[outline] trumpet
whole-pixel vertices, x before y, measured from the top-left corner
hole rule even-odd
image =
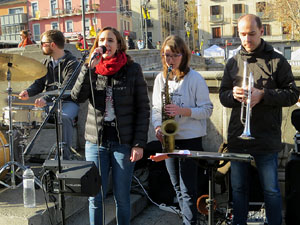
[[[239,137],[240,139],[247,140],[255,139],[252,137],[250,131],[250,127],[251,107],[251,93],[254,83],[253,74],[251,71],[247,80],[247,63],[245,60],[244,64],[243,79],[242,87],[246,92],[245,96],[247,99],[246,104],[246,106],[244,102],[242,102],[241,107],[241,113],[240,118],[241,122],[244,126],[244,128],[243,132]],[[248,83],[248,86],[247,85],[246,83]]]

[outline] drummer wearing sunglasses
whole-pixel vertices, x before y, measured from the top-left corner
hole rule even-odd
[[[62,32],[55,30],[50,30],[45,32],[41,36],[41,47],[43,54],[49,56],[45,59],[44,64],[47,69],[47,73],[39,79],[35,80],[33,84],[19,94],[19,98],[23,100],[27,100],[31,97],[36,95],[44,91],[48,92],[49,91],[57,90],[59,86],[63,88],[67,83],[73,73],[79,62],[77,60],[70,52],[64,49],[65,38]],[[63,150],[63,159],[67,160],[73,157],[72,156],[70,149],[72,145],[73,129],[73,122],[78,113],[79,105],[72,101],[71,96],[63,97],[62,106],[62,124],[63,122],[62,130],[64,146]],[[52,104],[53,96],[46,95],[35,100],[35,107],[46,107]],[[75,77],[67,89],[72,89],[73,86],[76,79]]]

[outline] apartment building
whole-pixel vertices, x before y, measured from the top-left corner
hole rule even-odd
[[[153,45],[159,41],[163,42],[166,37],[172,34],[181,36],[189,45],[191,49],[195,49],[198,45],[199,47],[197,13],[196,0],[135,0],[131,2],[132,6],[133,20],[133,30],[136,31],[137,36],[136,39],[141,39],[146,40],[146,32],[148,40],[150,40]]]
[[[19,42],[19,31],[23,29],[30,29],[36,41],[40,41],[40,34],[47,30],[53,29],[57,29],[63,32],[67,38],[73,39],[78,32],[83,33],[84,28],[87,39],[93,39],[96,31],[106,26],[116,27],[124,36],[129,35],[132,31],[132,18],[130,0],[84,0],[84,9],[82,6],[82,0],[29,0],[25,1],[9,0],[0,0],[0,2],[9,2],[10,4],[5,4],[5,10],[0,11],[1,23],[1,27],[7,25],[5,22],[3,26],[2,21],[7,21],[6,17],[19,17],[24,20],[19,21],[19,27],[14,29],[9,29],[5,28],[0,37],[0,41],[6,41]],[[17,2],[23,2],[22,9],[15,11]],[[4,7],[2,3],[0,8]],[[7,38],[11,36],[15,38]]]
[[[200,37],[203,44],[204,49],[214,44],[225,48],[227,42],[227,50],[237,48],[240,44],[237,27],[237,21],[240,16],[248,13],[255,14],[261,18],[264,28],[264,40],[269,42],[288,59],[290,59],[291,52],[295,47],[300,46],[296,40],[290,39],[290,36],[286,35],[284,28],[281,23],[268,17],[264,11],[265,6],[270,0],[210,0],[208,1],[201,1],[201,33]]]

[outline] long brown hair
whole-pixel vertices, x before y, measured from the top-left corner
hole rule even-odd
[[[178,80],[182,79],[190,70],[189,65],[191,56],[191,52],[189,48],[186,44],[183,39],[178,36],[174,35],[169,35],[165,40],[162,45],[161,50],[161,58],[163,67],[163,71],[164,77],[166,77],[168,68],[165,58],[163,55],[165,47],[168,46],[170,47],[171,51],[178,54],[182,54],[182,59],[178,69],[179,70],[175,72],[175,74]]]
[[[120,51],[125,53],[127,57],[127,63],[132,62],[132,60],[130,56],[126,54],[126,52],[127,48],[126,43],[124,39],[121,35],[119,31],[116,29],[112,27],[103,27],[98,33],[92,47],[91,46],[89,57],[87,61],[89,62],[91,58],[92,54],[95,49],[95,48],[99,47],[99,37],[101,34],[103,32],[107,30],[112,31],[116,37],[117,43],[118,45],[116,54],[119,50]]]

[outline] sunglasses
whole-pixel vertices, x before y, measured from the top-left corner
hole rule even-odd
[[[50,42],[42,42],[41,40],[40,44],[41,42],[41,46],[42,46],[47,43],[52,43]]]

